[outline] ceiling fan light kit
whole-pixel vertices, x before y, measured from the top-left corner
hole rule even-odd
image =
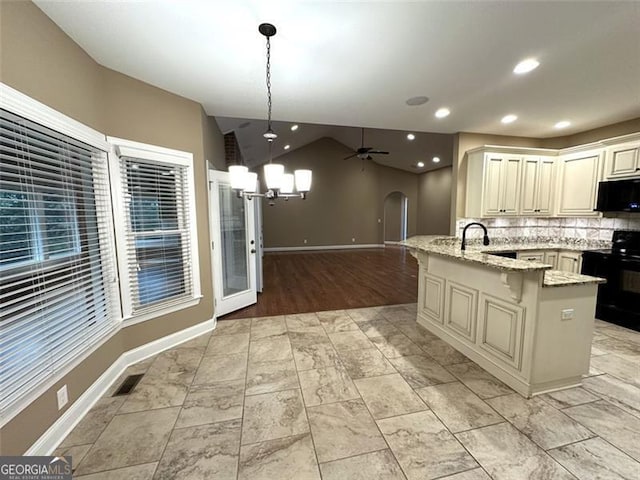
[[[257,192],[258,175],[254,172],[250,172],[245,165],[233,165],[228,167],[231,186],[240,198],[244,197],[250,200],[254,197],[263,197],[270,200],[270,205],[274,205],[274,200],[278,198],[300,198],[305,199],[311,188],[312,178],[312,171],[307,169],[296,170],[293,174],[285,173],[284,165],[272,163],[272,142],[279,136],[272,130],[272,121],[271,72],[270,63],[271,51],[270,38],[275,35],[277,31],[274,25],[267,23],[261,23],[258,28],[259,32],[266,38],[266,75],[268,118],[267,130],[263,135],[269,145],[269,163],[264,166],[264,175],[267,192],[263,194]],[[298,192],[294,194],[294,187]]]

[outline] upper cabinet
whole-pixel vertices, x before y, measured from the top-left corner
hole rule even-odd
[[[522,175],[520,209],[520,214],[531,216],[547,216],[553,214],[553,206],[555,171],[555,159],[548,157],[525,156],[523,159],[522,170]]]
[[[607,180],[614,180],[619,178],[640,177],[640,141],[636,141],[608,147],[605,152],[605,175]]]
[[[602,155],[601,150],[587,151],[559,156],[559,181],[557,186],[558,198],[556,215],[561,216],[599,216],[599,212],[594,211],[596,204],[598,183],[601,179],[601,173]]]
[[[509,155],[487,154],[485,157],[485,163],[484,188],[482,202],[483,216],[491,216],[514,215],[518,214],[519,202],[519,192],[518,185],[520,181],[521,167],[521,157]]]

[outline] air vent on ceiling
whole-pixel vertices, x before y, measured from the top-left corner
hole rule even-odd
[[[131,392],[139,382],[143,376],[143,374],[138,374],[134,375],[127,376],[120,386],[114,394],[113,396],[118,396],[127,395],[131,393]]]

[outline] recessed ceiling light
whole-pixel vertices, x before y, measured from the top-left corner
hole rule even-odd
[[[288,144],[283,147],[284,149],[285,150],[286,150],[290,149],[290,145]]]
[[[425,96],[415,96],[417,97],[412,97],[406,100],[406,104],[410,106],[417,106],[422,105],[428,102],[429,98]]]
[[[438,157],[433,157],[432,161],[435,163],[439,163],[440,162],[440,158]]]
[[[291,126],[291,131],[296,131],[299,127],[299,125],[295,124]]]
[[[450,111],[448,108],[444,108],[444,107],[439,109],[435,112],[435,116],[438,118],[443,118],[447,117],[450,113]]]
[[[424,167],[425,163],[424,165],[424,162],[420,161],[418,162],[417,163],[417,167],[420,168]]]
[[[413,133],[409,133],[408,135],[407,133],[407,139],[411,141],[415,139],[415,135]]]
[[[571,122],[569,121],[561,121],[555,124],[555,126],[556,129],[562,129],[567,127],[571,125]]]
[[[539,62],[533,58],[529,58],[520,62],[514,67],[513,72],[517,74],[524,74],[529,72],[533,70],[539,66]]]
[[[502,123],[507,124],[514,122],[518,118],[517,116],[513,114],[509,114],[509,115],[504,116],[501,120]]]

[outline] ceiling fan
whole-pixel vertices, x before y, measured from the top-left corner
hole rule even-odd
[[[376,149],[372,147],[364,147],[364,128],[362,128],[361,135],[361,147],[357,149],[355,153],[344,158],[346,160],[357,156],[359,158],[362,160],[372,160],[373,157],[370,155],[388,155],[389,153],[388,151],[384,151]]]

